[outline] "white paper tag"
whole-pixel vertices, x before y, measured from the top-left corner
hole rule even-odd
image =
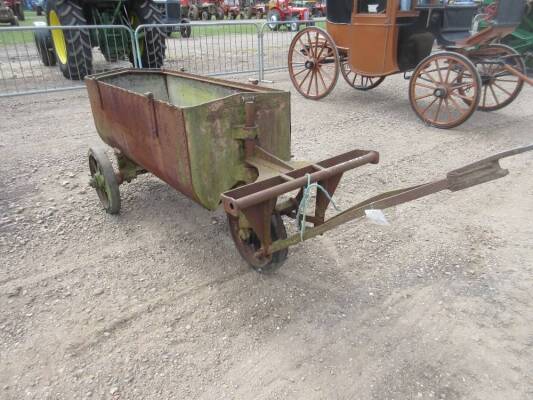
[[[366,217],[373,223],[379,225],[390,225],[381,209],[368,209],[366,210],[365,211]]]

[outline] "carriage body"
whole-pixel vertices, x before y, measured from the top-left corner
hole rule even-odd
[[[409,93],[411,105],[418,117],[428,124],[440,128],[452,128],[466,121],[477,108],[486,111],[494,111],[511,103],[521,90],[524,82],[533,83],[526,75],[523,61],[518,53],[510,47],[498,43],[500,39],[513,32],[520,22],[525,9],[525,0],[499,0],[497,15],[488,28],[472,35],[472,21],[478,10],[475,2],[447,4],[431,0],[417,2],[413,0],[329,0],[327,11],[326,31],[315,27],[307,28],[295,36],[290,46],[288,63],[291,80],[300,94],[311,99],[320,99],[329,94],[335,85],[339,74],[355,89],[364,91],[377,87],[388,75],[411,72]],[[434,52],[435,42],[441,51]]]

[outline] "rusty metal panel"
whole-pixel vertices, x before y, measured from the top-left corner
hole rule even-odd
[[[126,70],[88,78],[87,85],[96,126],[99,134],[106,143],[120,150],[130,159],[208,209],[216,209],[220,202],[220,194],[236,186],[255,181],[259,175],[257,169],[246,163],[244,140],[256,140],[262,147],[281,159],[290,160],[290,102],[289,93],[281,91],[169,71]],[[246,102],[254,102],[253,115],[248,112],[248,117],[254,126],[247,126]]]

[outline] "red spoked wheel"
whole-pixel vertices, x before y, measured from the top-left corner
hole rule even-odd
[[[409,97],[412,108],[420,119],[429,125],[439,128],[453,128],[465,122],[475,111],[479,102],[481,85],[481,79],[475,66],[469,59],[457,53],[451,52],[439,52],[427,57],[418,65],[410,79],[409,90]]]
[[[352,71],[349,64],[347,59],[341,61],[341,73],[345,80],[349,85],[355,89],[365,91],[370,90],[380,85],[384,80],[386,76],[376,77],[372,77],[359,74]]]
[[[480,75],[482,87],[478,109],[482,111],[494,111],[502,108],[508,105],[515,100],[522,89],[524,84],[523,80],[509,72],[504,66],[506,64],[524,74],[526,73],[526,68],[524,62],[517,51],[507,45],[499,44],[493,44],[473,51],[473,56],[468,58],[476,65]]]
[[[297,91],[306,98],[317,100],[327,96],[333,89],[337,82],[340,68],[339,63],[339,58],[336,46],[329,34],[322,29],[315,27],[308,27],[298,33],[293,39],[289,48],[288,57],[288,65],[290,78]]]

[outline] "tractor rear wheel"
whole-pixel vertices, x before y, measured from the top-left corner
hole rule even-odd
[[[165,33],[161,28],[154,26],[150,26],[143,29],[144,37],[139,39],[139,47],[141,59],[142,68],[160,68],[163,64],[165,52]],[[142,0],[134,3],[130,14],[133,21],[133,28],[141,24],[152,25],[163,24],[160,9],[150,0]]]
[[[61,72],[67,79],[76,80],[80,80],[92,72],[92,49],[89,30],[85,29],[52,29],[52,41],[55,53]],[[49,0],[47,3],[47,21],[49,26],[68,26],[87,25],[82,8],[76,1],[68,0]]]

